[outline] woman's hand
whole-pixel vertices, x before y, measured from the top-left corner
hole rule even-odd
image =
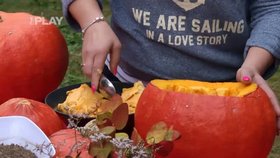
[[[84,32],[82,49],[82,63],[83,69],[82,67],[84,73],[87,77],[91,78],[92,88],[94,92],[97,88],[107,55],[110,54],[110,69],[114,75],[116,74],[117,66],[119,61],[121,45],[119,40],[109,25],[106,21],[99,21],[89,26],[90,23],[95,19],[102,16],[102,13],[98,3],[94,0],[75,0],[69,7],[69,11],[74,18],[79,24],[82,30],[85,29],[87,30]]]
[[[253,82],[255,83],[265,91],[269,98],[272,104],[277,116],[277,124],[278,132],[277,131],[278,135],[280,131],[280,110],[279,103],[275,94],[272,89],[271,89],[267,83],[262,77],[261,75],[257,73],[254,69],[250,68],[243,68],[241,67],[237,72],[237,81],[239,81],[245,84],[249,84]]]
[[[261,75],[273,62],[273,58],[270,53],[263,49],[262,48],[252,47],[249,51],[247,56],[246,59],[241,67],[237,72],[236,76],[236,80],[241,82],[245,84],[249,84],[253,82],[263,89],[268,96],[272,104],[277,116],[277,126],[278,130],[277,132],[279,135],[280,129],[280,106],[277,98],[275,94],[268,84],[263,78]]]
[[[95,91],[98,86],[100,76],[104,67],[104,65],[108,52],[110,55],[110,69],[114,75],[115,73],[116,75],[117,67],[119,62],[121,45],[120,41],[110,27],[108,23],[104,21],[99,21],[101,22],[96,23],[87,29],[83,37],[82,54],[83,70],[84,74],[90,78],[91,78],[92,88]]]

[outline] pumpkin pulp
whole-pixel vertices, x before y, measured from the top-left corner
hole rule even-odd
[[[217,82],[213,83],[209,82],[204,82],[189,80],[154,80],[150,82],[155,86],[162,90],[192,94],[201,94],[219,96],[229,96],[242,97],[249,94],[253,92],[257,89],[257,85],[253,83],[249,85],[244,84],[239,82]]]

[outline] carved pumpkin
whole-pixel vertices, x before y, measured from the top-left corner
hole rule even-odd
[[[269,99],[262,89],[258,88],[256,84],[252,84],[247,86],[240,83],[212,83],[183,80],[155,80],[149,83],[141,96],[136,108],[135,119],[135,127],[142,138],[145,138],[148,131],[156,122],[163,121],[176,130],[180,132],[181,136],[178,140],[174,141],[173,149],[167,157],[207,158],[262,158],[267,157],[272,147],[276,132],[276,116]]]
[[[59,158],[63,158],[68,156],[86,158],[93,158],[91,157],[93,156],[89,155],[88,150],[90,143],[90,139],[82,136],[79,132],[74,129],[64,129],[54,133],[50,136],[50,140],[54,146],[56,150],[56,154],[55,157]]]
[[[23,116],[27,117],[31,120],[39,127],[40,127],[43,132],[48,136],[49,136],[53,133],[62,129],[66,127],[66,126],[56,113],[52,108],[45,104],[31,99],[21,98],[12,98],[0,105],[0,117],[3,116]]]
[[[51,91],[58,87],[63,79],[68,65],[68,52],[65,40],[59,30],[55,25],[47,23],[47,21],[41,18],[42,22],[37,22],[40,17],[34,16],[27,13],[6,13],[0,11],[0,90],[0,104],[11,98],[18,97],[23,97],[41,101],[43,101],[46,95]]]

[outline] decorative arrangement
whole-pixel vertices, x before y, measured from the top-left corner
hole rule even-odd
[[[80,120],[83,119],[83,115],[78,117],[70,115],[69,122],[69,127],[72,129],[62,130],[57,132],[50,136],[50,138],[56,149],[56,156],[63,157],[70,157],[74,158],[81,157],[95,157],[99,158],[116,157],[128,158],[132,157],[147,158],[155,157],[155,154],[166,154],[172,150],[168,148],[168,142],[174,141],[180,137],[179,132],[168,126],[163,122],[159,122],[152,127],[145,140],[141,139],[135,128],[130,138],[129,134],[120,131],[126,126],[129,114],[128,106],[126,103],[122,103],[121,98],[116,95],[111,101],[106,102],[106,110],[101,113],[96,115],[96,118],[89,122],[83,127],[78,126]]]

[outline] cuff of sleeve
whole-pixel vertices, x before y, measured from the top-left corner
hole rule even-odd
[[[77,31],[81,31],[81,28],[79,24],[73,17],[69,11],[69,6],[76,0],[62,0],[63,10],[63,14],[65,18],[68,23],[73,29]],[[98,3],[102,11],[102,0],[98,0]]]
[[[263,75],[263,78],[266,79],[270,78],[277,70],[279,66],[280,62],[280,43],[278,38],[274,36],[267,37],[267,33],[266,35],[263,35],[259,34],[258,36],[254,37],[250,37],[247,42],[246,45],[244,52],[244,59],[246,58],[248,51],[250,47],[259,47],[265,49],[273,55],[275,59],[273,64],[269,67]],[[259,40],[256,40],[257,39]]]

